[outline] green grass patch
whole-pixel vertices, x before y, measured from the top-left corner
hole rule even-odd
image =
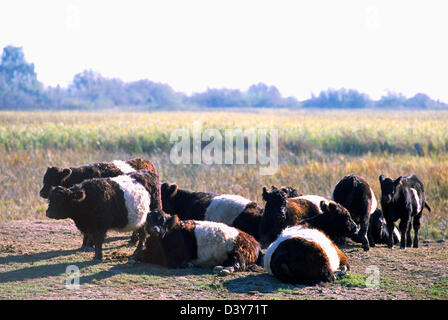
[[[366,284],[367,276],[354,274],[345,274],[341,276],[340,276],[335,282],[345,287],[366,287]]]

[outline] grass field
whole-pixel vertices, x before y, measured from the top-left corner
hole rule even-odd
[[[135,298],[170,298],[301,299],[340,299],[361,298],[372,290],[359,283],[365,282],[365,267],[371,264],[380,265],[383,277],[381,290],[372,291],[368,298],[447,299],[447,257],[446,241],[448,234],[448,111],[314,111],[276,112],[268,110],[263,112],[190,112],[134,113],[32,112],[26,113],[0,112],[0,286],[1,298],[54,298],[63,291],[64,272],[58,269],[72,263],[79,263],[85,275],[87,289],[77,298],[134,298],[121,293],[123,288],[137,288]],[[208,270],[165,270],[151,266],[130,266],[122,261],[130,250],[118,234],[110,244],[109,260],[100,265],[90,264],[90,254],[76,252],[81,240],[71,221],[56,223],[45,218],[47,203],[38,196],[46,166],[67,166],[141,156],[154,162],[163,181],[175,182],[183,188],[221,193],[236,193],[252,199],[262,205],[261,192],[263,185],[292,185],[302,192],[330,196],[333,187],[345,174],[356,173],[366,177],[379,200],[380,192],[378,177],[381,173],[394,178],[411,173],[417,174],[425,184],[427,199],[433,209],[432,213],[424,212],[420,237],[428,244],[421,249],[401,251],[378,247],[364,254],[357,245],[345,248],[355,267],[351,274],[324,288],[313,288],[283,285],[262,272],[236,274],[228,278],[217,278]],[[172,146],[169,141],[170,133],[176,128],[190,128],[198,121],[203,129],[212,128],[222,131],[231,128],[277,128],[279,133],[279,166],[275,174],[264,176],[259,175],[259,165],[195,165],[170,163],[169,152]],[[417,278],[406,277],[398,279],[403,269],[410,270]],[[166,275],[173,276],[174,283],[185,290],[175,291]],[[143,291],[146,284],[155,290]],[[70,292],[65,292],[61,297],[70,298]]]

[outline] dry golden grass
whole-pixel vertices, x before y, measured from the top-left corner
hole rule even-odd
[[[60,167],[141,156],[155,162],[163,181],[176,182],[182,187],[194,190],[241,194],[262,204],[261,189],[263,185],[291,185],[303,192],[317,194],[329,197],[333,186],[346,174],[353,173],[365,176],[379,199],[380,193],[378,177],[381,173],[393,177],[414,173],[420,177],[426,186],[427,197],[434,210],[430,214],[425,211],[421,236],[436,239],[448,238],[448,119],[448,112],[425,112],[323,111],[312,113],[306,111],[272,113],[179,112],[149,113],[78,113],[74,112],[52,113],[24,113],[0,112],[0,221],[35,218],[44,219],[47,203],[38,196],[46,166],[54,165]],[[181,127],[190,128],[194,121],[202,122],[203,128],[279,128],[279,166],[277,172],[270,176],[260,176],[258,165],[175,165],[169,160],[168,152],[171,146],[168,139],[172,130]],[[423,150],[420,156],[415,155],[415,143]]]

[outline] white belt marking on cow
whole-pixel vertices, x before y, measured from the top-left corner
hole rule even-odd
[[[142,185],[136,180],[127,175],[122,175],[110,179],[118,184],[120,188],[124,194],[125,205],[128,212],[128,225],[118,231],[125,232],[135,230],[143,226],[146,221],[146,216],[149,211],[150,207],[150,195],[143,185]]]
[[[238,195],[225,194],[214,197],[213,199],[207,208],[204,216],[204,220],[209,221],[221,222],[228,225],[232,225],[237,216],[244,210],[247,205],[252,200],[250,200]]]
[[[327,256],[330,266],[330,268],[333,272],[339,269],[340,264],[340,260],[338,254],[331,241],[325,234],[320,231],[316,229],[312,229],[301,226],[295,226],[284,229],[281,234],[268,248],[265,254],[264,259],[264,268],[269,274],[273,274],[270,266],[272,255],[280,244],[284,241],[289,239],[296,238],[301,238],[305,240],[313,242],[319,245]]]
[[[220,265],[227,259],[228,255],[234,248],[235,239],[239,234],[238,230],[225,224],[211,221],[195,221],[195,226],[194,233],[196,238],[197,248],[197,259],[192,261],[194,265],[205,267]]]
[[[119,169],[124,173],[122,174],[126,174],[137,171],[134,168],[124,161],[120,160],[115,160],[111,162]]]

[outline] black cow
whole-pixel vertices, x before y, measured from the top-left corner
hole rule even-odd
[[[414,248],[418,248],[418,232],[421,224],[420,221],[422,212],[425,207],[430,211],[432,211],[425,198],[424,186],[417,176],[413,174],[406,176],[401,176],[394,180],[387,178],[380,174],[379,179],[382,191],[381,202],[382,209],[387,225],[389,236],[388,247],[393,248],[393,238],[394,222],[400,219],[399,228],[401,236],[400,248],[405,249],[407,245],[409,248],[412,243]],[[414,230],[414,236],[413,243],[411,241],[411,219]]]
[[[350,213],[354,221],[360,226],[358,235],[354,237],[354,240],[361,242],[365,251],[369,250],[369,243],[367,235],[369,223],[370,214],[376,210],[377,206],[377,202],[374,194],[371,188],[365,179],[359,176],[351,174],[342,178],[336,185],[332,193],[332,199],[346,208]]]

